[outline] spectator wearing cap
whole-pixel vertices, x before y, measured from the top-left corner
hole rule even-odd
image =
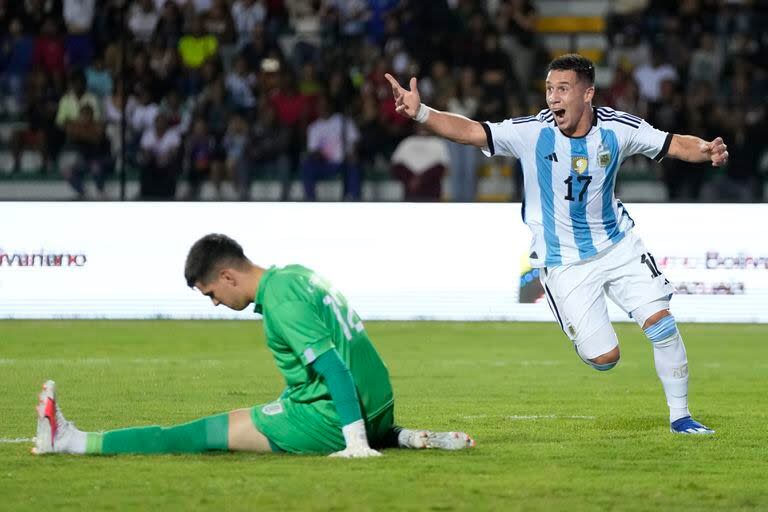
[[[262,69],[262,60],[272,57],[280,60],[281,56],[278,48],[266,35],[263,25],[257,24],[250,34],[250,38],[241,49],[240,53],[247,61],[250,69],[257,70]]]
[[[281,184],[280,200],[285,201],[289,199],[292,182],[292,176],[290,170],[289,148],[290,144],[290,131],[278,122],[274,111],[270,106],[266,98],[262,97],[250,135],[251,140],[249,154],[254,170],[258,173],[262,173],[266,169],[271,169]],[[250,181],[247,189],[250,189]]]

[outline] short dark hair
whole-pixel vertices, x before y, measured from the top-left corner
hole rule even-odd
[[[589,59],[581,55],[572,53],[563,55],[556,58],[551,61],[547,69],[548,72],[552,70],[571,70],[575,71],[578,77],[587,81],[590,85],[594,84],[595,76],[595,68],[593,62]]]
[[[196,283],[207,283],[211,281],[215,272],[223,266],[230,265],[237,267],[241,267],[249,261],[245,256],[242,248],[238,242],[223,234],[212,233],[204,236],[193,244],[189,251],[185,265],[185,278],[189,287],[194,287]]]

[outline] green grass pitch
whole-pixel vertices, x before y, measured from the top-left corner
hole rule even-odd
[[[634,324],[617,325],[623,360],[615,370],[601,374],[582,364],[556,325],[516,323],[446,323],[370,322],[367,327],[392,372],[398,422],[406,426],[464,430],[476,437],[477,448],[460,453],[388,450],[381,459],[337,460],[321,456],[230,454],[100,457],[53,456],[35,457],[29,454],[30,443],[8,442],[34,436],[36,394],[46,377],[57,380],[60,404],[66,416],[87,431],[148,424],[174,424],[210,414],[270,401],[283,387],[265,344],[259,322],[213,321],[1,321],[0,336],[0,510],[385,510],[389,511],[518,510],[768,510],[768,326],[736,325],[682,325],[691,371],[691,406],[695,416],[718,431],[714,437],[686,437],[669,434],[664,397],[653,367],[651,347]]]

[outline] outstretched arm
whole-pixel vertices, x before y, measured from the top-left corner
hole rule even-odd
[[[420,97],[417,87],[417,81],[415,77],[410,79],[410,90],[403,89],[393,76],[387,73],[384,77],[391,83],[397,112],[404,116],[422,123],[431,131],[440,136],[458,143],[473,145],[481,148],[487,146],[487,139],[486,132],[481,123],[456,114],[435,110],[421,103]]]
[[[667,155],[671,157],[694,163],[698,163],[710,161],[713,167],[718,167],[727,164],[729,155],[725,144],[722,138],[718,137],[712,141],[708,142],[698,137],[687,135],[682,135],[674,134],[671,141]]]

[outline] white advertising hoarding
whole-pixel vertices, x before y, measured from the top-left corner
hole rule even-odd
[[[251,311],[233,312],[217,306],[186,286],[183,276],[184,259],[191,244],[207,232],[225,233],[239,241],[252,261],[263,266],[301,263],[329,278],[349,299],[364,319],[524,320],[551,321],[552,317],[526,264],[530,232],[521,220],[519,204],[295,203],[15,203],[0,203],[0,318],[253,318]],[[627,206],[656,262],[680,292],[672,302],[675,316],[682,321],[717,322],[721,321],[768,322],[768,237],[761,233],[760,220],[768,215],[768,205],[642,205]],[[610,309],[614,320],[627,320],[627,316],[617,308]]]

